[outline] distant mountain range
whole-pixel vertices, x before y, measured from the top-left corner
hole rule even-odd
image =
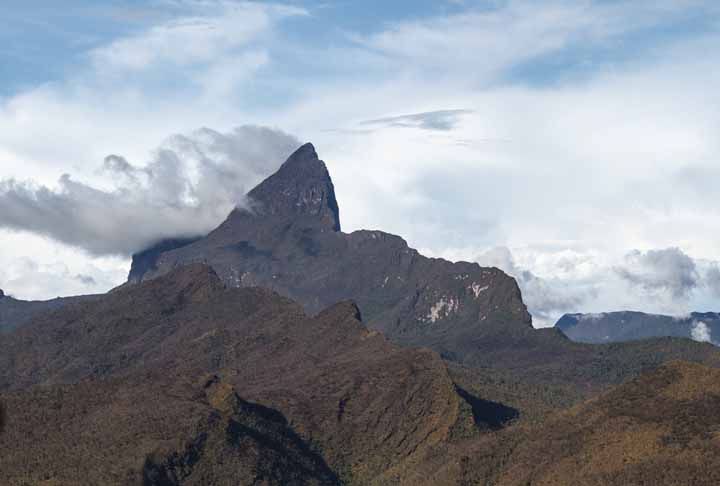
[[[664,336],[688,338],[698,341],[716,344],[720,341],[720,314],[711,312],[703,313],[693,313],[681,317],[625,311],[594,314],[566,314],[556,323],[555,327],[563,332],[574,341],[589,343],[603,343],[629,341]]]
[[[396,236],[377,231],[342,232],[334,188],[325,165],[310,144],[300,147],[276,173],[248,193],[249,209],[235,209],[219,227],[204,238],[161,242],[135,256],[127,283],[105,295],[39,303],[0,299],[6,331],[0,334],[0,484],[184,486],[219,485],[455,485],[533,486],[634,484],[707,486],[719,484],[720,348],[683,337],[664,337],[598,345],[574,342],[566,336],[583,321],[557,329],[534,329],[516,282],[498,269],[423,257]]]
[[[16,299],[7,295],[0,288],[0,333],[11,331],[18,327],[22,326],[36,315],[58,309],[70,303],[94,298],[94,296],[81,296],[60,298],[44,301],[27,301]]]

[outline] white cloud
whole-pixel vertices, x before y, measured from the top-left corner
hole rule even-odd
[[[625,262],[614,269],[622,279],[628,281],[631,285],[638,286],[649,293],[654,294],[658,292],[668,292],[672,299],[687,299],[690,293],[698,287],[700,278],[695,261],[678,248],[670,248],[661,250],[650,250],[644,253],[637,250],[630,252],[625,258]]]
[[[274,10],[257,4],[221,2],[169,2],[184,12],[180,18],[108,44],[91,54],[94,60],[114,51],[105,64],[92,63],[65,81],[27,91],[0,103],[0,153],[5,177],[32,178],[57,192],[56,182],[64,172],[94,188],[113,191],[104,178],[92,172],[108,153],[121,153],[130,161],[141,160],[168,135],[208,125],[224,133],[239,122],[270,124],[314,142],[333,175],[346,229],[377,228],[404,235],[411,244],[431,254],[471,260],[493,246],[509,247],[518,275],[528,272],[526,295],[536,310],[548,302],[547,324],[565,307],[588,313],[630,308],[671,314],[720,305],[717,295],[697,297],[711,288],[701,261],[719,260],[720,204],[712,197],[720,153],[718,104],[720,79],[717,29],[682,33],[678,26],[693,18],[713,19],[719,6],[709,1],[567,2],[500,1],[481,11],[473,7],[461,14],[378,24],[378,31],[355,34],[349,47],[311,12]],[[702,283],[679,300],[655,281],[654,298],[648,300],[647,287],[628,285],[612,268],[626,265],[625,256],[630,249],[648,250],[678,247],[697,264]],[[369,127],[361,122],[408,114],[439,112],[460,108],[469,111],[442,130],[426,130],[418,119],[403,126]],[[284,35],[283,23],[296,17],[334,40],[303,44]],[[182,35],[184,41],[200,40],[185,58],[168,41]],[[230,17],[244,15],[251,26],[221,18],[234,5]],[[153,47],[152,54],[134,57],[133,50]],[[206,32],[199,25],[214,25],[216,32]],[[640,264],[632,274],[646,276]]]
[[[114,70],[143,70],[153,67],[180,67],[197,64],[216,64],[218,60],[265,35],[277,20],[287,17],[308,14],[304,9],[274,4],[224,1],[206,2],[173,2],[176,6],[187,9],[189,14],[152,27],[135,35],[119,39],[91,51],[89,55],[97,72],[103,73]]]
[[[496,2],[485,8],[470,9],[458,14],[397,22],[375,34],[352,37],[356,42],[392,59],[409,70],[451,70],[455,74],[462,73],[470,82],[489,81],[489,77],[545,55],[568,49],[609,47],[625,34],[664,25],[674,25],[681,20],[702,14],[717,13],[717,6],[702,0],[675,1],[671,0],[658,1],[642,0],[631,2],[607,2],[587,0],[552,0],[540,2],[529,0],[508,0]]]
[[[37,235],[0,230],[0,288],[7,293],[24,300],[45,300],[60,296],[100,293],[105,292],[121,283],[126,279],[129,269],[129,260],[125,258],[109,257],[91,257],[86,253]]]
[[[97,255],[131,255],[164,238],[201,235],[218,226],[235,206],[243,205],[246,192],[277,168],[300,144],[295,138],[277,130],[254,126],[242,126],[226,134],[207,129],[199,130],[188,136],[175,136],[155,152],[151,161],[142,167],[135,166],[122,157],[114,155],[105,158],[103,171],[114,188],[102,189],[74,180],[68,175],[61,176],[58,189],[10,180],[0,181],[0,226],[42,234]]]
[[[712,343],[713,342],[710,329],[707,324],[701,321],[695,321],[691,329],[691,338],[696,341]]]
[[[530,270],[518,265],[512,251],[505,247],[496,247],[488,250],[476,256],[473,260],[484,266],[495,266],[516,278],[521,289],[524,301],[533,317],[533,326],[538,327],[549,327],[554,325],[557,320],[562,314],[584,308],[588,301],[594,297],[597,291],[592,280],[586,282],[581,278],[568,276],[562,269],[555,268],[545,277],[540,277]],[[541,267],[534,265],[536,269]]]

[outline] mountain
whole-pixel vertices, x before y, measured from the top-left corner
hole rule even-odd
[[[523,485],[552,486],[559,484],[590,485],[641,485],[666,486],[679,485],[708,486],[720,484],[720,371],[686,362],[672,362],[616,388],[598,398],[560,413],[540,426],[532,429],[507,431],[503,441],[512,452],[501,473],[494,477],[492,484],[499,486]]]
[[[128,283],[137,283],[141,281],[144,274],[148,272],[157,270],[156,264],[158,259],[162,253],[187,246],[200,238],[172,238],[159,241],[143,251],[133,254],[132,261],[133,263],[128,278]]]
[[[308,312],[315,313],[332,304],[347,299],[355,300],[362,310],[368,326],[384,333],[397,342],[406,345],[423,345],[433,342],[439,351],[458,350],[455,341],[463,333],[472,332],[479,326],[516,326],[531,328],[530,319],[515,281],[497,269],[484,269],[475,264],[450,262],[423,257],[399,237],[378,231],[359,231],[348,234],[340,232],[339,210],[333,185],[326,167],[311,144],[306,144],[289,157],[279,170],[247,194],[252,209],[235,209],[223,224],[204,238],[180,248],[162,252],[151,267],[136,258],[131,271],[135,281],[151,279],[180,265],[195,262],[208,262],[226,284],[232,286],[260,286],[272,289],[303,304]]]
[[[419,465],[417,475],[426,478],[417,484],[427,485],[440,484],[510,486],[602,486],[629,485],[673,486],[677,485],[712,486],[720,482],[720,370],[680,361],[667,363],[624,384],[615,387],[600,396],[565,410],[560,410],[538,423],[520,423],[473,439],[454,452],[454,460],[440,465]]]
[[[708,364],[720,364],[720,353],[689,341],[661,339],[603,348],[571,342],[559,329],[534,329],[515,280],[496,268],[484,268],[474,263],[449,261],[422,256],[400,237],[379,231],[342,232],[334,186],[326,166],[311,144],[305,144],[292,154],[276,172],[248,193],[249,208],[236,208],[220,226],[205,237],[167,251],[152,249],[152,264],[138,257],[133,262],[130,281],[149,281],[180,266],[200,262],[211,265],[225,285],[232,287],[260,286],[271,289],[302,304],[310,315],[343,300],[354,300],[362,310],[365,324],[401,346],[427,346],[448,360],[470,368],[501,370],[519,383],[559,386],[568,398],[579,399],[671,359],[688,359]]]
[[[574,341],[590,343],[600,343],[626,341],[662,336],[684,337],[696,340],[716,343],[720,341],[720,314],[714,313],[692,313],[686,316],[679,317],[626,311],[595,314],[566,314],[554,325]]]
[[[448,486],[487,485],[716,484],[720,394],[720,348],[674,336],[599,345],[573,342],[559,329],[534,330],[515,281],[497,269],[422,257],[399,237],[376,231],[342,232],[334,188],[326,167],[311,145],[304,145],[273,175],[248,194],[248,209],[235,209],[220,227],[201,239],[163,241],[135,256],[128,283],[102,296],[76,299],[30,317],[11,331],[0,334],[0,484],[189,486],[200,485],[301,485]]]
[[[457,387],[440,357],[430,350],[399,348],[362,324],[357,305],[342,301],[311,318],[297,304],[268,290],[256,288],[226,288],[209,266],[189,265],[146,283],[122,287],[94,301],[65,307],[51,315],[45,314],[12,333],[0,336],[0,403],[5,412],[0,443],[0,484],[142,484],[146,485],[243,484],[402,484],[417,464],[445,460],[452,444],[482,432],[494,430],[516,415],[511,409],[484,401]]]
[[[209,266],[191,263],[150,281],[122,287],[97,299],[63,307],[52,314],[42,314],[15,331],[0,336],[0,483],[10,485],[257,485],[494,485],[717,484],[720,424],[720,370],[684,362],[666,363],[593,399],[528,421],[518,417],[518,410],[465,388],[457,378],[463,370],[450,370],[438,354],[426,349],[402,349],[362,325],[359,307],[351,302],[340,302],[310,317],[301,306],[265,288],[228,288]],[[508,376],[492,373],[479,388],[496,386]],[[519,390],[529,401],[541,388]],[[480,377],[489,371],[464,370]],[[695,343],[697,351],[714,347]],[[510,399],[518,390],[504,388]],[[612,355],[612,347],[600,346]]]
[[[0,289],[0,333],[12,331],[14,329],[21,326],[30,320],[36,315],[46,312],[50,312],[71,303],[94,298],[94,296],[82,296],[58,298],[46,301],[27,301],[16,299],[7,295]]]

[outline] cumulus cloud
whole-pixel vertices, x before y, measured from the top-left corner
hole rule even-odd
[[[219,224],[235,206],[244,204],[244,195],[254,185],[277,168],[300,143],[294,137],[278,130],[256,126],[241,126],[226,134],[204,128],[191,134],[171,137],[144,166],[137,166],[118,155],[107,156],[100,171],[113,187],[102,188],[74,180],[69,174],[62,175],[56,188],[8,179],[0,182],[0,226],[42,234],[66,244],[82,248],[95,255],[130,255],[161,239],[202,234]]]
[[[454,109],[452,110],[442,110],[395,116],[363,121],[360,125],[368,125],[382,127],[417,128],[425,130],[450,131],[460,122],[462,117],[473,113],[473,110],[461,109]]]
[[[693,290],[699,286],[700,278],[695,261],[677,247],[658,250],[650,250],[646,252],[635,250],[626,255],[624,263],[614,268],[615,272],[622,278],[634,286],[639,287],[650,293],[667,292],[675,299],[687,299]]]

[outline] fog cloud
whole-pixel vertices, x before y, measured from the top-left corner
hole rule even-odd
[[[103,162],[100,173],[112,187],[106,188],[78,181],[68,174],[62,175],[56,188],[10,179],[0,181],[0,226],[42,234],[64,243],[82,248],[95,255],[130,255],[163,238],[198,235],[209,231],[222,221],[235,206],[244,204],[244,194],[263,178],[275,170],[300,143],[294,137],[278,130],[256,126],[241,126],[225,134],[205,128],[190,134],[171,137],[164,145],[155,151],[150,161],[141,167],[118,155],[110,155]]]

